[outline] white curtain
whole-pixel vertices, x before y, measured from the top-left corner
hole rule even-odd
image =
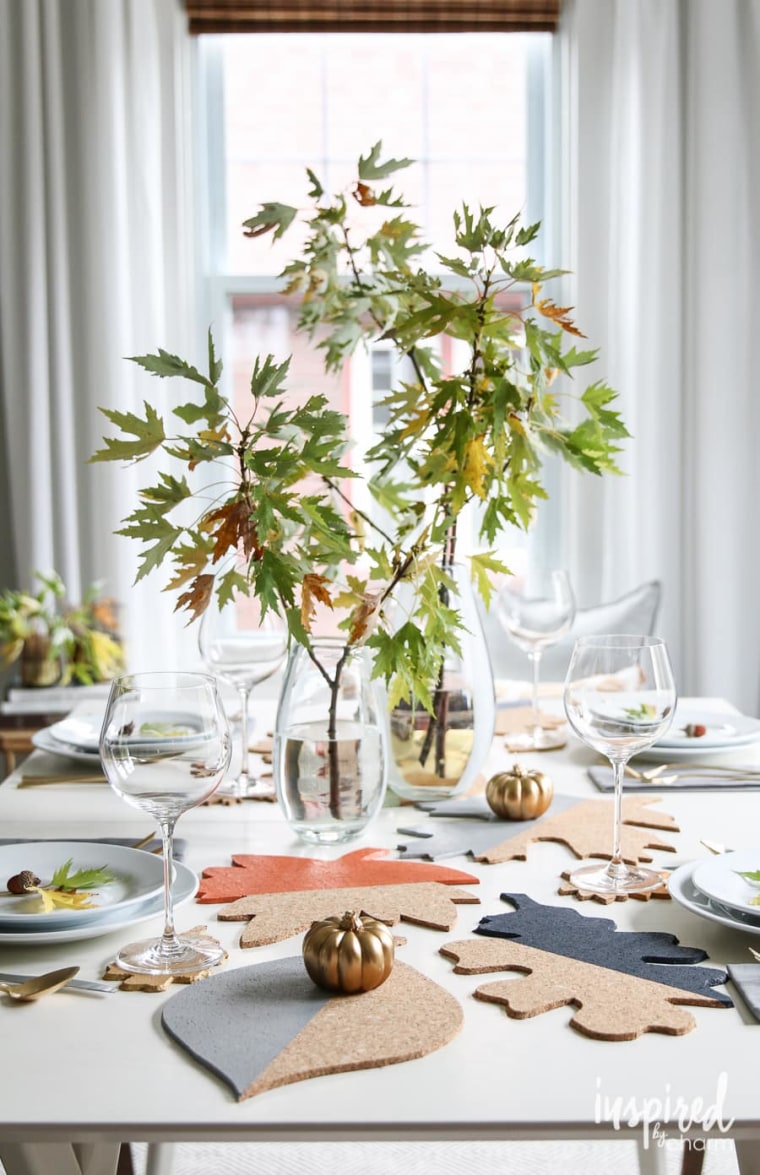
[[[171,666],[186,659],[190,638],[152,576],[134,588],[138,544],[112,533],[135,506],[144,471],[86,462],[112,429],[96,406],[139,411],[144,397],[161,406],[165,386],[139,372],[125,357],[164,347],[190,355],[195,328],[191,273],[192,216],[188,203],[188,41],[180,0],[0,0],[0,376],[6,441],[5,464],[16,582],[5,586],[30,586],[34,570],[59,570],[75,602],[91,580],[104,578],[108,592],[119,596],[132,668]]]
[[[760,135],[760,0],[566,0],[561,36],[567,82],[565,110],[570,178],[563,203],[577,320],[602,352],[594,374],[620,390],[623,414],[635,439],[624,446],[622,479],[566,479],[567,546],[580,596],[590,602],[616,595],[640,580],[660,577],[665,589],[660,631],[671,643],[681,694],[724,695],[752,715],[760,705],[760,550],[758,543],[760,400],[756,394],[756,280],[760,270]]]

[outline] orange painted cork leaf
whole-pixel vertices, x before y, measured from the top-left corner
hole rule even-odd
[[[393,885],[433,881],[455,886],[479,883],[479,879],[471,874],[439,865],[399,860],[390,856],[389,850],[378,848],[361,848],[332,861],[300,857],[236,854],[232,858],[232,867],[209,867],[203,870],[196,900],[201,903],[229,902],[253,894],[280,893],[365,886]]]

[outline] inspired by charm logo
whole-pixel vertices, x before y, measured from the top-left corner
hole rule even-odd
[[[674,1092],[670,1084],[666,1082],[661,1096],[648,1097],[640,1100],[634,1097],[612,1096],[603,1090],[601,1077],[596,1078],[595,1122],[611,1124],[615,1130],[626,1128],[641,1128],[644,1148],[688,1145],[695,1150],[705,1149],[706,1141],[702,1135],[727,1135],[735,1120],[725,1118],[725,1103],[728,1087],[728,1074],[722,1071],[718,1078],[714,1097],[686,1099]],[[693,1138],[687,1136],[693,1131],[700,1131],[700,1136]],[[732,1145],[725,1137],[722,1142]]]

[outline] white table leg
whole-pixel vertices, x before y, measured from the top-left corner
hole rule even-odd
[[[174,1143],[152,1143],[147,1146],[146,1167],[146,1175],[171,1175],[174,1163],[175,1151]]]
[[[639,1175],[666,1175],[667,1167],[667,1154],[665,1148],[658,1146],[650,1139],[648,1147],[644,1147],[642,1138],[637,1140],[638,1162]]]
[[[7,1175],[82,1175],[115,1175],[118,1161],[119,1144],[88,1144],[74,1145],[62,1143],[1,1143],[0,1148],[0,1157]]]
[[[735,1146],[738,1166],[741,1175],[760,1175],[760,1138],[743,1141],[735,1140]]]

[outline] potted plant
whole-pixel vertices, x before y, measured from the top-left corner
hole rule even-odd
[[[21,682],[24,686],[46,686],[72,683],[89,684],[109,680],[124,667],[123,649],[118,636],[114,601],[102,596],[101,586],[98,582],[89,586],[81,603],[76,605],[66,604],[66,588],[59,574],[54,571],[47,575],[35,572],[39,586],[36,592],[10,588],[0,595],[0,667],[6,668],[18,662]]]
[[[167,561],[174,571],[166,587],[179,593],[177,607],[201,616],[215,590],[224,601],[237,589],[257,596],[263,612],[274,608],[286,617],[292,641],[303,648],[336,695],[346,659],[362,644],[371,648],[375,674],[386,682],[391,710],[425,712],[421,754],[429,755],[451,716],[443,669],[448,655],[459,649],[464,627],[454,575],[461,512],[476,504],[481,550],[469,557],[468,575],[488,605],[493,575],[507,571],[492,548],[504,526],[528,527],[537,502],[547,496],[541,482],[542,459],[548,451],[593,474],[615,472],[619,442],[629,434],[613,406],[615,393],[600,381],[575,395],[567,377],[597,354],[574,345],[581,336],[568,310],[545,295],[543,286],[562,271],[544,269],[527,255],[540,225],[500,224],[491,208],[454,212],[452,253],[431,259],[405,202],[386,181],[412,161],[383,159],[379,142],[359,162],[352,188],[329,196],[311,169],[306,210],[271,201],[244,224],[247,234],[282,236],[301,218],[307,234],[300,256],[285,267],[286,292],[302,296],[299,327],[316,341],[328,370],[338,370],[360,344],[388,339],[411,363],[411,378],[390,392],[384,402],[389,424],[366,456],[366,473],[350,466],[346,418],[316,394],[294,408],[283,401],[289,364],[258,356],[253,363],[248,411],[237,415],[220,385],[222,366],[209,333],[206,372],[163,350],[134,360],[151,375],[187,379],[199,394],[171,411],[171,424],[147,401],[143,415],[101,409],[118,431],[92,460],[138,460],[157,450],[187,466],[188,476],[167,472],[140,493],[140,502],[119,531],[144,545],[138,579]],[[340,613],[341,654],[330,674],[320,664],[315,648],[318,613]],[[187,522],[187,503],[201,501],[187,477],[213,461],[227,473]],[[435,342],[444,333],[459,341],[468,358],[458,371],[443,371]],[[378,511],[359,508],[351,489],[355,478],[364,479]],[[404,595],[403,617],[389,606]],[[437,754],[435,772],[445,775],[446,761]]]

